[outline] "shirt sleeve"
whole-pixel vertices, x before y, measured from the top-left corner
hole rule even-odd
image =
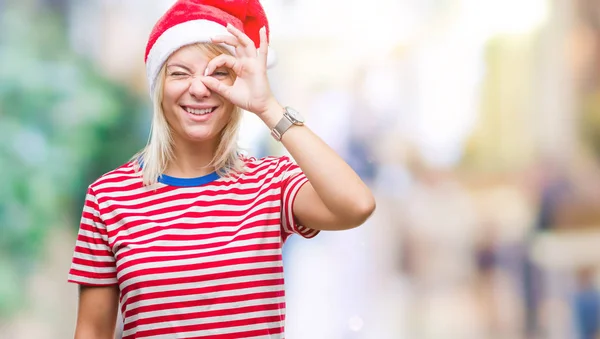
[[[91,187],[89,187],[87,192],[74,252],[71,265],[68,276],[68,281],[76,284],[95,286],[105,286],[117,284],[115,259],[109,244],[107,231],[105,226],[101,219],[97,199]]]
[[[301,187],[309,181],[298,165],[292,162],[289,157],[283,156],[280,160],[279,164],[282,170],[281,179],[281,192],[282,210],[281,217],[282,233],[284,241],[290,234],[297,234],[305,238],[314,238],[319,232],[319,230],[315,230],[298,224],[293,213],[293,209],[294,201]]]

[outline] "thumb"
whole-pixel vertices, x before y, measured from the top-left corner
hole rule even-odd
[[[222,83],[222,82],[215,78],[210,76],[206,76],[201,78],[202,83],[211,90],[216,93],[228,100],[230,100],[230,97],[231,87]]]

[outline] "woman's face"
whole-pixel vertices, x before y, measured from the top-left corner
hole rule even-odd
[[[162,108],[166,119],[173,132],[173,137],[175,144],[182,143],[216,142],[217,145],[219,135],[230,119],[233,109],[232,104],[206,87],[203,82],[205,69],[212,56],[197,46],[191,45],[181,48],[170,56],[166,63],[166,71],[163,92]],[[213,77],[228,85],[232,85],[233,81],[228,69],[221,68],[206,77]]]

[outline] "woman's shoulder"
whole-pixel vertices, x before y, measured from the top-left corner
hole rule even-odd
[[[93,181],[89,186],[93,190],[101,189],[105,187],[112,187],[125,185],[129,185],[135,182],[140,181],[141,183],[141,174],[138,167],[137,163],[134,161],[129,161],[109,171],[102,174]]]

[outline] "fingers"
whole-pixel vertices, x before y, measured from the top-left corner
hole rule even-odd
[[[235,54],[238,56],[245,56],[256,57],[256,51],[250,51],[246,48],[241,45],[236,37],[224,35],[219,35],[221,36],[216,36],[211,38],[211,43],[222,43],[235,48]],[[255,54],[248,54],[253,53]]]
[[[235,38],[236,37],[240,45],[244,47],[245,52],[250,56],[256,56],[256,48],[254,43],[246,34],[239,30],[234,26],[228,23],[227,28],[228,32],[232,34]]]
[[[226,54],[222,54],[215,57],[209,61],[205,70],[204,76],[208,76],[212,74],[216,69],[220,67],[224,67],[232,69],[237,74],[239,74],[239,62],[236,57]]]
[[[267,28],[263,26],[259,31],[260,41],[258,56],[266,68],[267,63],[268,45],[266,29]]]
[[[230,93],[231,91],[231,86],[229,86],[223,83],[217,79],[212,77],[204,77],[202,78],[201,79],[202,83],[212,91],[218,94],[224,98],[229,101],[231,101]]]
[[[263,26],[259,31],[260,41],[258,51],[255,47],[254,43],[247,35],[236,28],[232,25],[228,23],[227,29],[233,36],[225,35],[220,35],[211,37],[211,42],[216,43],[222,43],[235,48],[237,56],[245,56],[254,57],[258,56],[265,66],[267,62],[268,46],[268,40],[266,31],[266,27]]]
[[[223,43],[236,48],[241,46],[238,40],[235,36],[225,35],[220,35],[212,37],[211,38],[211,42],[214,43]]]
[[[235,72],[239,74],[239,62],[237,58],[233,56],[226,54],[222,54],[215,57],[209,61],[206,68],[204,73],[204,77],[200,78],[203,83],[211,90],[220,95],[226,99],[231,101],[230,96],[231,86],[225,84],[221,81],[214,77],[210,76],[219,68],[223,67],[231,69]]]

